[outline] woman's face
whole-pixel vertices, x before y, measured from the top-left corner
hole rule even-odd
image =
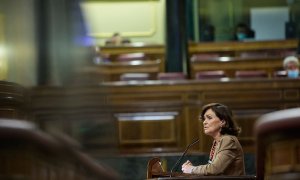
[[[287,70],[297,70],[298,68],[298,67],[297,63],[296,63],[292,61],[288,63],[286,67]]]
[[[211,109],[209,109],[205,112],[203,121],[204,133],[207,135],[209,135],[215,138],[216,137],[220,135],[221,128],[222,126],[222,122]]]

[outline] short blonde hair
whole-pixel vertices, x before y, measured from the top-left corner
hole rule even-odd
[[[284,59],[283,63],[283,67],[286,68],[289,62],[293,62],[297,64],[298,67],[299,65],[299,61],[297,57],[295,56],[288,56]]]

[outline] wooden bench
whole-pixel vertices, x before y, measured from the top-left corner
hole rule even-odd
[[[27,89],[16,83],[5,81],[0,81],[0,117],[3,118],[10,118],[14,119],[16,118],[29,120],[30,118],[30,109],[28,108],[30,103],[30,97]]]
[[[134,45],[118,46],[102,46],[99,48],[97,48],[101,50],[97,52],[100,53],[99,55],[105,54],[107,57],[113,61],[115,61],[117,57],[123,54],[140,53],[144,53],[145,57],[147,57],[147,59],[160,59],[164,60],[164,58],[165,50],[164,45],[154,45],[148,44],[136,45],[132,44]]]
[[[136,57],[140,57],[142,58],[135,59],[136,60],[155,61],[159,59],[162,63],[160,65],[161,72],[165,72],[165,49],[164,45],[152,44],[144,44],[140,45],[130,44],[132,45],[118,46],[103,46],[95,49],[99,49],[102,51],[98,51],[96,52],[99,56],[103,56],[109,60],[109,61],[114,62],[125,60],[125,59],[130,60],[130,59],[134,61],[134,55]]]
[[[282,58],[288,55],[294,54],[298,46],[298,39],[292,39],[290,40],[255,41],[243,42],[213,42],[189,43],[188,48],[189,60],[191,60],[190,70],[192,78],[195,78],[195,74],[199,71],[222,70],[226,71],[226,75],[229,77],[234,77],[235,70],[255,70],[260,69],[264,70],[268,73],[268,77],[272,77],[274,71],[282,69]],[[112,62],[116,62],[118,58],[123,55],[127,55],[139,53],[144,55],[142,61],[156,61],[157,59],[161,60],[159,71],[164,73],[165,69],[165,45],[152,45],[144,44],[136,46],[134,45],[118,46],[114,47],[108,46],[99,47],[100,51],[96,51],[100,55],[105,54],[108,59]],[[99,79],[99,72],[103,71],[107,75],[106,70],[113,71],[119,71],[117,66],[112,66],[109,68],[105,67],[102,69],[96,68],[99,70],[91,70],[92,67],[85,68],[84,72],[93,71],[93,73],[89,73],[90,77],[95,77]],[[118,77],[108,78],[104,81],[116,80]],[[148,72],[140,69],[134,69],[137,73],[143,71]],[[128,68],[128,71],[132,72],[129,67],[124,67],[123,70]],[[224,56],[230,58],[224,59]],[[201,58],[201,61],[195,60]]]
[[[191,61],[191,70],[192,78],[195,78],[197,72],[208,71],[213,71],[222,70],[224,71],[226,76],[230,78],[235,78],[235,74],[237,71],[244,70],[261,70],[266,71],[267,75],[269,78],[274,77],[275,72],[283,69],[283,61],[284,57],[280,56],[257,56],[255,57],[249,57],[245,58],[239,57],[227,57],[209,58],[201,59],[193,58]]]
[[[115,171],[101,163],[94,160],[79,150],[80,146],[76,142],[60,133],[55,135],[55,136],[47,134],[41,131],[33,124],[25,121],[8,119],[0,119],[0,137],[1,141],[0,150],[0,161],[1,165],[0,174],[0,179],[63,179],[70,180],[77,179],[81,180],[88,179],[118,179],[118,175]]]
[[[236,57],[240,57],[245,53],[261,54],[268,55],[274,55],[284,55],[289,53],[289,51],[294,51],[297,49],[298,45],[298,40],[296,39],[291,39],[289,40],[281,40],[259,41],[255,41],[239,42],[235,41],[227,42],[212,42],[198,43],[194,43],[189,45],[189,51],[190,57],[191,57],[196,54],[214,55],[223,56]]]
[[[291,51],[295,51],[298,46],[298,39],[291,39],[289,40],[281,40],[259,41],[237,42],[238,41],[218,42],[209,42],[193,43],[189,43],[188,50],[190,57],[196,54],[213,55],[221,56],[238,57],[245,53],[249,53],[249,52],[268,55],[283,55]],[[114,47],[108,46],[102,46],[96,49],[101,49],[97,53],[105,54],[115,58],[121,54],[138,53],[143,53],[147,56],[152,57],[156,57],[150,59],[165,59],[165,45],[159,45],[143,44],[137,46],[133,45],[119,46]]]

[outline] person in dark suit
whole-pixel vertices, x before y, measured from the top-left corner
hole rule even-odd
[[[239,23],[236,27],[234,34],[234,40],[239,41],[243,41],[249,39],[254,39],[255,37],[255,31],[250,28],[249,26],[244,23]]]
[[[123,37],[122,37],[120,33],[117,32],[113,34],[112,37],[106,40],[105,45],[111,45],[115,46],[118,45],[116,46],[120,45],[129,44],[130,42],[130,40]]]
[[[203,107],[201,115],[201,120],[203,121],[204,133],[210,136],[214,139],[212,148],[211,149],[208,164],[203,165],[195,166],[189,161],[185,162],[182,166],[182,172],[187,173],[202,175],[233,175],[231,176],[245,175],[244,155],[242,147],[237,138],[237,136],[240,132],[240,129],[232,118],[232,113],[230,109],[226,106],[222,104],[216,103],[212,103]]]

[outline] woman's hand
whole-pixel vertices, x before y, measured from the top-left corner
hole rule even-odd
[[[182,171],[185,173],[191,173],[193,168],[194,168],[194,167],[190,161],[189,160],[185,162],[182,166]]]

